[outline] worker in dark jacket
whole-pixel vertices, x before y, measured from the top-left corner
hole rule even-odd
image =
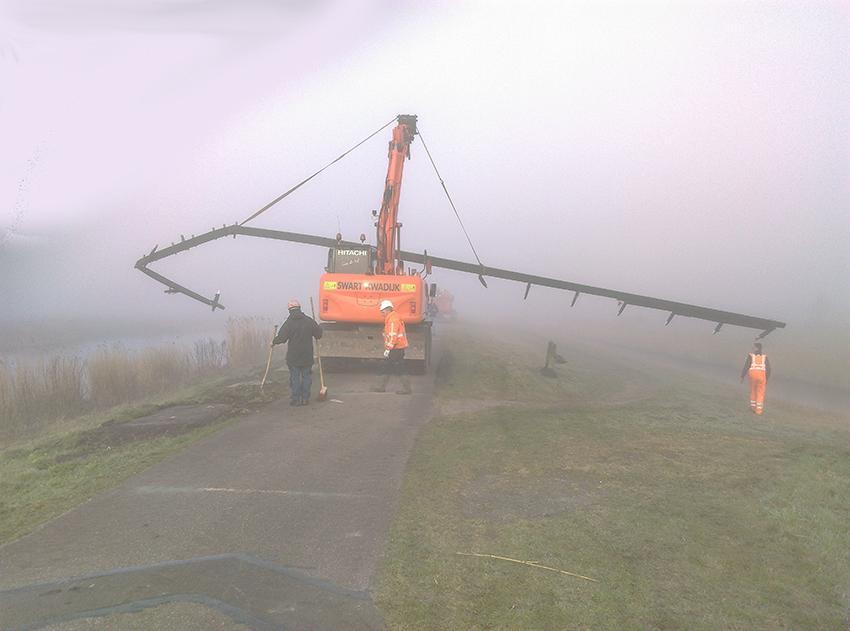
[[[741,375],[741,382],[744,381],[745,376],[749,376],[750,388],[750,408],[752,412],[758,415],[763,414],[764,408],[764,400],[766,385],[770,377],[771,369],[767,356],[762,352],[762,344],[759,342],[755,342],[753,348],[753,352],[747,355]]]
[[[312,368],[314,359],[313,338],[318,339],[322,337],[322,329],[315,321],[302,312],[299,301],[293,299],[288,302],[289,315],[281,326],[271,345],[287,343],[286,361],[290,372],[290,405],[308,405],[310,398],[310,393],[312,382]]]

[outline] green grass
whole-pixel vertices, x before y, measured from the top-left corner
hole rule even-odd
[[[391,629],[706,629],[847,628],[850,584],[850,433],[838,418],[790,406],[769,404],[767,416],[755,418],[746,409],[745,394],[712,382],[690,382],[647,365],[625,367],[608,358],[569,352],[559,380],[546,380],[531,368],[542,362],[521,348],[494,350],[491,341],[479,340],[474,350],[441,371],[439,400],[447,403],[465,396],[492,401],[493,408],[435,418],[423,431],[412,455],[378,588],[378,600]],[[598,579],[596,583],[500,560],[462,556],[456,552],[476,552],[533,561]]]
[[[147,440],[133,441],[120,446],[100,445],[93,451],[86,449],[81,457],[72,457],[81,450],[74,434],[69,434],[64,439],[29,449],[13,451],[5,454],[0,465],[0,543],[11,541],[29,532],[37,525],[67,511],[99,492],[112,487],[199,438],[214,432],[224,426],[222,421],[176,436],[165,436]]]
[[[285,388],[283,383],[268,384],[263,394],[250,384],[228,387],[247,379],[255,384],[259,379],[256,370],[231,372],[228,376],[210,379],[178,390],[174,393],[119,406],[108,411],[76,418],[38,438],[18,442],[0,453],[0,545],[29,533],[40,524],[65,512],[101,491],[110,488],[191,443],[222,428],[243,410],[255,408],[283,395]],[[116,426],[172,406],[210,403],[230,404],[232,413],[206,425],[187,429],[182,433],[156,436],[116,432]]]

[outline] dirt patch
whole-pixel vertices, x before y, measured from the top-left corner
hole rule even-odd
[[[239,409],[229,404],[221,403],[177,406],[162,409],[153,414],[125,422],[109,421],[97,428],[82,432],[77,436],[72,449],[57,456],[55,462],[60,463],[82,458],[98,450],[116,448],[133,442],[169,436],[176,436],[213,423],[226,416],[239,413]]]
[[[118,424],[111,422],[104,424],[103,428],[108,428],[116,430],[133,432],[145,427],[173,427],[187,426],[196,427],[218,419],[225,413],[232,409],[229,404],[214,403],[203,405],[190,405],[176,406],[163,409],[154,414]]]
[[[441,401],[435,405],[435,414],[447,416],[469,414],[473,414],[493,408],[508,406],[522,403],[517,401],[490,399],[485,400],[477,399],[452,399],[454,400]]]
[[[500,522],[553,516],[592,505],[602,498],[599,480],[583,472],[571,472],[559,478],[522,478],[505,474],[495,475],[485,475],[468,484],[459,494],[464,517]]]

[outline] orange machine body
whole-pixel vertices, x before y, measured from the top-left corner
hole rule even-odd
[[[405,323],[419,323],[424,320],[426,301],[424,280],[418,275],[376,275],[333,273],[324,273],[320,279],[319,301],[320,307],[319,318],[324,321],[359,323],[383,323],[384,317],[379,308],[381,300],[390,300]]]

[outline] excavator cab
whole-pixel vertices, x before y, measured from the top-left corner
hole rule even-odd
[[[371,275],[374,269],[372,250],[369,246],[365,245],[361,247],[350,247],[341,245],[329,249],[328,256],[328,263],[326,269],[327,273],[337,273]]]

